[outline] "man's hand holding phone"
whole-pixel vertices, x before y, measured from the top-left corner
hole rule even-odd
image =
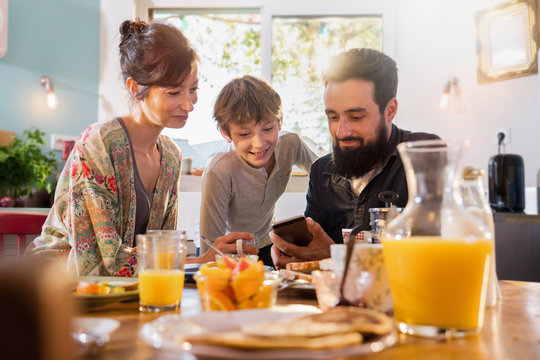
[[[285,268],[285,265],[290,262],[318,260],[330,257],[330,245],[334,243],[332,239],[326,234],[319,224],[309,217],[304,221],[308,231],[312,236],[312,240],[307,245],[299,246],[288,241],[283,238],[274,231],[270,232],[270,238],[273,243],[271,250],[271,254],[274,264],[278,269]]]
[[[284,240],[293,244],[300,246],[307,246],[311,242],[312,238],[312,234],[308,230],[306,223],[306,218],[302,215],[286,219],[272,224],[272,228],[273,232],[279,236]]]

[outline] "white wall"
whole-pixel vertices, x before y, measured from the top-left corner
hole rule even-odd
[[[536,187],[536,174],[540,166],[540,122],[539,79],[537,75],[527,76],[483,85],[479,85],[476,79],[477,60],[475,47],[476,37],[474,12],[498,4],[501,0],[456,0],[452,1],[434,0],[406,0],[396,2],[397,36],[396,46],[397,50],[396,60],[399,68],[400,82],[398,91],[399,109],[396,124],[407,129],[434,132],[445,138],[468,138],[471,142],[466,158],[466,163],[487,170],[488,158],[498,152],[494,132],[500,128],[511,128],[511,142],[506,148],[506,152],[519,154],[524,158],[526,186]],[[445,83],[452,75],[460,78],[467,110],[461,116],[438,110],[438,100]]]

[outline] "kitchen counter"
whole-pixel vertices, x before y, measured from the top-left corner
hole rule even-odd
[[[540,215],[533,215],[509,213],[494,213],[495,237],[496,265],[497,275],[500,280],[515,280],[540,282]]]

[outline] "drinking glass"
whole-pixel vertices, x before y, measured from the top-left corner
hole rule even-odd
[[[167,232],[159,231],[137,236],[139,263],[139,311],[156,312],[175,310],[179,308],[184,284],[184,267],[186,255],[186,246],[185,239],[180,232],[173,231]]]
[[[407,334],[438,338],[451,338],[478,334],[482,325],[489,272],[493,248],[491,233],[483,223],[469,213],[463,206],[459,187],[462,171],[462,158],[465,142],[459,141],[426,140],[399,144],[398,149],[405,169],[408,188],[408,202],[402,213],[392,220],[382,233],[383,255],[388,274],[394,306],[394,314],[400,331]]]

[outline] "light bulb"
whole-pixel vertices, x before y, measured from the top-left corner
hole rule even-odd
[[[49,91],[48,93],[47,91],[47,104],[50,109],[55,109],[57,105],[57,99],[54,92],[53,91]]]
[[[449,102],[449,98],[451,89],[451,85],[452,85],[451,81],[448,81],[445,85],[442,93],[440,98],[439,105],[440,109],[443,110],[443,111],[447,109]]]
[[[41,85],[45,88],[46,92],[47,102],[47,106],[51,109],[55,109],[57,105],[57,100],[55,94],[52,80],[49,76],[43,75],[42,75],[40,79],[40,81]]]
[[[453,109],[454,113],[460,115],[464,114],[465,110],[465,105],[461,90],[459,83],[459,82],[455,77],[453,84]]]
[[[441,110],[446,110],[448,106],[449,100],[449,93],[447,92],[443,92],[440,99],[439,106]]]

